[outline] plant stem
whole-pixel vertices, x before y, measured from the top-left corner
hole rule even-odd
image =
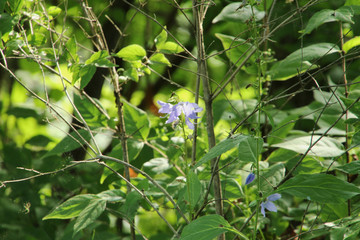
[[[341,53],[343,57],[342,58],[342,65],[343,77],[345,92],[345,98],[347,99],[349,95],[348,88],[348,84],[346,72],[346,58],[344,52],[342,51]],[[349,127],[347,123],[345,123],[345,143],[344,145],[345,149],[348,149],[349,145],[349,134],[348,136]],[[344,41],[344,35],[342,27],[342,22],[340,22],[340,35],[341,49],[343,49]],[[351,214],[351,201],[349,198],[348,203],[348,216],[352,215]],[[348,151],[346,151],[346,163],[350,163],[350,155]],[[348,118],[348,110],[346,110],[345,115],[345,120],[349,119]],[[347,181],[350,182],[350,176],[351,175],[347,174]]]
[[[203,19],[204,19],[207,7],[205,0],[200,2],[193,0],[193,11],[195,20],[197,48],[198,52],[197,59],[198,72],[198,77],[202,79],[204,99],[205,104],[206,116],[206,123],[208,138],[209,150],[216,145],[215,137],[213,120],[212,99],[210,90],[210,86],[208,76],[204,44],[203,31]],[[223,207],[220,177],[217,163],[216,158],[211,160],[211,170],[214,177],[213,185],[214,191],[216,214],[223,216]],[[219,235],[219,239],[225,239],[225,234]]]

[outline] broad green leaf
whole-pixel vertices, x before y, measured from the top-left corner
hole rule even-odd
[[[100,198],[98,199],[92,199],[88,205],[81,212],[76,220],[74,227],[74,231],[73,235],[85,228],[92,223],[102,214],[105,209],[106,205],[106,201]]]
[[[110,189],[112,190],[107,190],[102,192],[96,195],[99,197],[104,200],[108,202],[117,202],[122,201],[126,198],[126,194],[122,191],[119,189]]]
[[[302,32],[302,36],[303,36],[310,33],[315,29],[321,25],[328,22],[340,21],[349,23],[353,23],[352,19],[353,15],[351,11],[347,8],[340,8],[336,10],[326,9],[324,9],[315,13],[309,20],[305,28]]]
[[[168,159],[164,158],[154,158],[144,163],[143,166],[145,170],[148,169],[153,172],[159,174],[165,171],[171,167],[169,163]]]
[[[226,50],[226,55],[232,63],[236,65],[237,66],[239,66],[242,62],[249,54],[255,48],[254,46],[243,39],[230,36],[218,33],[214,34],[222,43],[224,50]],[[249,73],[252,73],[257,72],[256,67],[255,61],[255,57],[253,54],[248,61],[246,66],[243,66],[242,69]]]
[[[24,4],[24,0],[9,0],[11,1],[7,1],[6,0],[7,4],[5,4],[5,9],[7,9],[10,13],[11,11],[12,15],[17,14],[22,8]]]
[[[150,122],[147,113],[144,111],[125,101],[123,103],[124,114],[124,118],[126,127],[126,133],[131,136],[141,136],[141,138],[146,139],[149,133],[150,129]]]
[[[241,142],[247,139],[248,137],[249,136],[241,135],[237,135],[235,136],[231,136],[233,137],[224,140],[220,142],[212,148],[210,149],[208,153],[207,153],[195,164],[194,168],[196,168],[210,160],[217,157],[226,152],[232,149],[238,145]]]
[[[218,215],[207,215],[199,218],[193,221],[186,226],[184,228],[182,232],[180,240],[206,240],[213,239],[219,235],[226,232],[232,232],[238,235],[242,239],[248,239],[247,237],[232,227],[222,216]]]
[[[223,8],[219,15],[218,15],[214,18],[212,22],[213,24],[222,21],[242,22],[244,23],[250,20],[251,20],[254,16],[256,21],[259,21],[263,19],[265,15],[265,11],[259,11],[256,7],[252,7],[249,5],[244,6],[240,8],[239,7],[243,5],[243,2],[238,2],[236,3],[231,3]]]
[[[132,67],[130,68],[125,71],[124,72],[124,76],[125,76],[134,81],[137,82],[139,81],[139,73],[136,68]]]
[[[166,31],[163,29],[161,32],[154,40],[157,50],[160,50],[163,45],[164,45],[166,41],[168,36]]]
[[[164,54],[160,53],[157,53],[155,54],[151,57],[150,58],[151,63],[155,63],[164,64],[170,67],[172,66],[168,59],[166,58]]]
[[[314,44],[301,49],[299,49],[289,55],[284,59],[275,63],[269,71],[272,80],[286,80],[305,72],[320,67],[317,65],[310,62],[314,61],[328,55],[335,53],[339,53],[340,51],[339,47],[331,43],[317,43],[319,44]]]
[[[107,119],[104,114],[102,114],[96,106],[86,98],[78,95],[74,93],[74,103],[81,115],[89,126],[92,127],[99,127],[106,126]],[[97,104],[101,109],[101,103],[96,99],[93,99]],[[78,117],[79,119],[79,117],[76,111],[75,113],[76,117]],[[105,111],[104,108],[103,111]]]
[[[84,141],[89,141],[91,137],[88,131],[81,129],[76,132],[73,132],[68,135],[63,139],[51,150],[44,155],[43,158],[51,156],[65,153],[76,149],[81,147],[81,146],[85,144],[85,143],[81,138],[80,136],[86,140]]]
[[[351,49],[360,45],[360,37],[358,36],[356,37],[355,37],[351,39],[344,43],[343,48],[344,52],[346,53]]]
[[[30,139],[26,141],[26,145],[27,144],[34,146],[41,147],[45,147],[49,144],[48,143],[52,142],[52,140],[46,136],[42,135],[37,135],[35,136]]]
[[[307,154],[310,156],[323,157],[336,157],[342,155],[344,152],[342,144],[333,138],[327,137],[322,137],[319,142],[314,145]],[[275,144],[272,146],[291,150],[303,154],[305,154],[312,144],[320,138],[320,136],[302,136],[285,141],[281,143]]]
[[[146,56],[146,52],[145,49],[141,46],[137,44],[132,44],[121,49],[116,55],[126,61],[134,61],[141,60]]]
[[[307,174],[305,175],[301,174],[294,177],[287,181],[282,185],[278,188],[277,192],[282,192],[298,197],[302,198],[306,198],[320,203],[340,203],[353,197],[356,195],[360,194],[360,189],[354,185],[350,183],[343,181],[339,179],[334,176],[325,174]]]
[[[85,66],[86,65],[94,64],[96,67],[100,67],[107,68],[116,66],[115,64],[111,62],[108,58],[110,57],[107,51],[103,50],[96,52],[85,62]]]
[[[23,107],[17,107],[13,106],[13,107],[10,106],[6,113],[9,115],[12,115],[16,117],[17,118],[26,118],[31,117],[36,119],[40,119],[40,116],[35,109],[31,108]]]
[[[168,41],[164,43],[158,50],[160,50],[160,52],[167,54],[173,54],[180,53],[184,51],[182,47],[176,43],[174,42]]]
[[[6,13],[2,13],[1,15],[0,13],[0,36],[6,34],[4,33],[10,32],[15,24],[14,18],[10,15]]]
[[[60,14],[62,11],[62,9],[56,6],[50,6],[47,10],[47,14],[52,16],[56,16]]]
[[[227,179],[221,181],[221,184],[223,192],[223,197],[227,199],[237,199],[245,197],[241,186],[237,180],[233,178],[228,177]]]
[[[335,169],[339,170],[348,174],[359,174],[360,172],[360,161],[355,161],[348,163],[341,166],[336,167]]]
[[[263,144],[263,139],[261,138],[251,136],[247,136],[241,143],[238,147],[238,158],[240,161],[256,163],[259,155],[261,153]]]
[[[76,42],[75,37],[72,37],[66,42],[65,46],[67,50],[66,55],[67,53],[67,60],[74,61],[76,63],[80,62],[79,61],[79,58],[77,52],[77,46]]]
[[[320,163],[320,161],[315,158],[308,156],[306,156],[302,161],[301,163],[296,169],[293,174],[293,175],[302,174],[313,174],[321,172],[324,170],[324,166]],[[287,169],[291,169],[297,164],[300,159],[300,158],[299,154],[298,157],[293,158],[289,160],[286,164]]]
[[[196,205],[199,200],[202,193],[201,188],[202,187],[197,175],[198,174],[195,174],[193,170],[189,170],[186,180],[187,182],[187,189],[185,195],[185,201],[186,199],[189,203],[191,211],[192,210],[194,209]]]
[[[261,170],[260,175],[261,175],[260,180],[260,187],[261,191],[265,194],[269,194],[273,191],[273,187],[280,183],[283,178],[284,178],[286,169],[283,163],[277,163],[268,168],[264,169]],[[256,181],[250,184],[252,185],[256,185]]]
[[[99,199],[96,195],[88,194],[81,194],[83,195],[78,195],[71,198],[66,201],[57,207],[49,214],[44,217],[43,220],[52,219],[68,219],[76,217],[89,205],[90,201],[95,199]]]
[[[133,191],[128,194],[127,194],[125,203],[121,206],[120,211],[123,214],[128,218],[126,219],[133,221],[133,220],[140,205],[140,202],[142,199],[141,195],[137,192],[135,191]]]
[[[76,64],[71,67],[71,70],[73,74],[72,83],[75,84],[79,79],[81,80],[80,84],[80,88],[83,89],[85,88],[92,78],[96,71],[96,67],[93,65],[92,64],[88,65],[80,64]]]
[[[33,34],[29,34],[27,37],[28,43],[34,46],[40,46],[46,43],[47,41],[47,40],[44,34],[40,33],[35,33]]]

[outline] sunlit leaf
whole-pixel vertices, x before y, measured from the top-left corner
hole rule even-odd
[[[134,61],[141,60],[146,56],[146,52],[144,48],[141,46],[137,44],[132,44],[121,49],[116,55],[121,58],[122,58],[126,61]]]
[[[140,136],[144,139],[146,139],[149,133],[150,129],[150,122],[147,113],[144,111],[127,102],[123,101],[124,105],[123,104],[124,112],[124,116],[126,128],[126,132],[128,135],[135,136]]]
[[[157,53],[155,54],[151,57],[150,58],[151,63],[155,63],[164,64],[170,67],[172,66],[168,59],[166,58],[164,54],[160,53]]]
[[[155,44],[157,49],[160,50],[161,48],[165,43],[167,39],[167,32],[163,29],[159,35],[154,39]]]
[[[43,158],[51,156],[65,153],[76,149],[81,147],[81,146],[85,144],[84,140],[89,141],[91,137],[89,132],[85,130],[81,129],[76,132],[73,132],[68,135],[64,138],[51,150],[44,155]]]
[[[360,189],[354,185],[350,183],[343,181],[339,179],[334,176],[325,174],[301,174],[292,178],[279,187],[277,191],[286,193],[298,197],[302,198],[307,199],[321,203],[340,203],[353,197],[360,194]]]
[[[195,171],[189,170],[186,180],[187,182],[187,189],[185,194],[185,198],[189,203],[191,209],[194,209],[196,205],[200,198],[202,192],[201,191],[201,184],[196,173],[193,172]]]
[[[308,23],[305,28],[302,32],[302,36],[303,36],[310,33],[315,29],[325,23],[329,22],[340,21],[349,23],[353,23],[352,19],[353,15],[351,11],[347,8],[339,8],[341,9],[334,10],[328,9],[324,9],[315,13],[309,20]]]
[[[243,6],[243,2],[239,2],[235,3],[231,3],[223,8],[219,15],[218,15],[213,19],[212,23],[216,23],[220,21],[225,21],[242,22],[244,23],[252,19],[254,16],[256,21],[259,21],[263,19],[265,15],[265,11],[259,11],[256,7],[252,7],[249,5]],[[244,7],[239,7],[242,6]]]
[[[230,138],[224,140],[215,145],[214,147],[210,149],[208,153],[207,153],[195,164],[194,168],[195,168],[201,165],[214,158],[219,156],[224,153],[232,149],[238,145],[241,142],[247,139],[248,137],[249,136],[241,135],[237,135]]]
[[[93,223],[103,212],[105,209],[106,205],[106,201],[100,198],[97,198],[90,200],[89,204],[81,211],[77,219],[76,220],[74,227],[74,234],[85,228],[89,225]]]
[[[174,54],[183,52],[184,50],[181,46],[174,42],[166,41],[162,46],[157,49],[161,51],[160,52],[167,54]]]
[[[236,234],[242,239],[248,239],[247,237],[238,231],[229,224],[224,218],[219,215],[207,215],[199,218],[193,221],[189,224],[185,226],[182,232],[180,240],[206,240],[213,239],[219,235],[226,232],[231,232]]]
[[[91,200],[100,198],[95,195],[89,194],[83,194],[81,195],[77,195],[69,199],[55,208],[52,212],[44,217],[43,220],[52,219],[68,219],[76,217],[80,214],[81,211],[87,207]]]
[[[309,156],[326,157],[334,157],[342,155],[345,152],[341,143],[339,143],[336,139],[328,137],[322,137],[319,142],[317,142],[312,148],[311,144],[315,143],[321,136],[302,136],[285,141],[281,143],[275,144],[272,146],[283,148],[297,152],[303,154],[305,154],[308,150],[311,147],[310,151],[307,153]]]
[[[344,52],[346,53],[353,48],[359,46],[360,44],[360,37],[358,36],[356,37],[355,37],[351,39],[344,43],[343,48]]]

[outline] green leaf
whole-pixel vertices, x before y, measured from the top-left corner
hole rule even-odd
[[[78,195],[71,198],[66,201],[57,207],[49,214],[44,217],[43,220],[52,219],[68,219],[76,217],[87,207],[91,200],[97,199],[99,198],[95,195],[89,194],[81,194],[83,195]]]
[[[338,46],[331,43],[317,43],[319,44],[314,44],[301,49],[299,49],[289,55],[284,59],[275,63],[271,68],[269,72],[272,80],[286,80],[291,78],[297,75],[305,72],[310,70],[318,68],[319,66],[311,63],[311,61],[314,61],[331,54],[340,52]]]
[[[247,139],[248,137],[249,136],[241,135],[237,135],[235,136],[231,136],[233,137],[224,140],[220,142],[212,148],[210,149],[208,153],[207,153],[197,162],[193,168],[196,168],[208,161],[219,156],[224,153],[232,149],[238,145],[241,142]]]
[[[160,52],[167,54],[173,54],[180,53],[184,51],[182,47],[176,43],[174,42],[166,41],[168,42],[166,42],[160,47],[159,48]]]
[[[168,159],[164,158],[154,158],[148,161],[143,164],[144,169],[147,169],[155,173],[159,174],[165,171],[171,167],[169,163]]]
[[[9,0],[11,1],[6,1],[7,3],[8,4],[4,5],[10,9],[7,9],[8,12],[9,10],[12,14],[13,15],[18,13],[22,8],[24,4],[24,0]]]
[[[76,220],[74,227],[74,235],[78,232],[85,228],[92,223],[102,214],[106,207],[106,201],[100,198],[98,199],[92,199],[88,205],[81,212]]]
[[[110,57],[107,51],[103,50],[96,52],[85,62],[85,65],[87,65],[93,64],[97,67],[110,68],[108,67],[113,67],[117,66],[108,59]]]
[[[77,52],[77,46],[76,41],[74,36],[67,41],[65,45],[67,50],[67,60],[72,60],[76,63],[80,62],[79,61],[79,58]]]
[[[360,45],[360,37],[358,36],[356,37],[355,37],[351,39],[346,42],[345,43],[343,46],[343,51],[346,53],[351,49]]]
[[[150,122],[148,116],[146,112],[140,109],[125,101],[123,106],[124,110],[124,118],[126,127],[126,131],[128,135],[134,136],[138,136],[144,139],[146,139],[150,131]]]
[[[195,174],[193,170],[190,170],[188,173],[186,180],[187,182],[187,186],[185,196],[185,200],[187,200],[190,206],[190,209],[193,210],[199,200],[202,193],[201,188],[202,187],[197,175],[198,174]]]
[[[236,234],[243,239],[248,239],[246,236],[239,232],[230,225],[224,218],[219,215],[207,215],[199,218],[193,221],[186,226],[184,228],[182,232],[180,240],[206,240],[213,239],[219,235],[226,232],[232,232]]]
[[[92,78],[96,71],[96,67],[93,65],[76,64],[71,67],[71,71],[73,72],[73,76],[72,83],[75,84],[79,79],[81,80],[80,84],[80,88],[83,89],[85,88]]]
[[[80,135],[81,136],[88,142],[91,138],[90,133],[85,130],[81,129],[76,132],[73,132],[68,135],[63,139],[51,150],[44,155],[43,158],[51,156],[65,153],[76,149],[80,147],[86,143],[81,139]]]
[[[323,174],[307,174],[305,175],[301,174],[294,177],[287,181],[282,185],[278,188],[277,192],[282,192],[298,197],[303,198],[307,198],[313,201],[321,203],[340,203],[353,197],[356,195],[360,194],[360,189],[354,185],[350,183],[341,180],[331,175]]]
[[[92,127],[99,127],[106,126],[107,119],[105,115],[101,112],[100,113],[99,109],[91,102],[87,98],[74,94],[74,103],[81,115],[89,126]],[[97,103],[97,105],[105,111],[106,110],[101,107],[101,103],[96,99],[92,99]],[[79,117],[76,111],[75,114],[78,119]]]
[[[34,146],[41,147],[45,147],[49,144],[48,143],[52,142],[52,140],[46,136],[42,135],[37,135],[35,136],[30,139],[26,141],[26,145],[27,144]]]
[[[302,36],[303,36],[310,33],[315,29],[321,25],[328,22],[340,21],[354,24],[353,23],[352,19],[353,15],[351,11],[347,8],[340,8],[336,10],[326,9],[324,9],[315,13],[309,20],[308,23],[305,28],[302,32]]]
[[[212,22],[213,24],[222,21],[242,22],[245,23],[252,19],[254,17],[255,17],[255,21],[259,21],[263,19],[265,15],[265,11],[259,11],[256,7],[252,7],[249,5],[240,8],[238,8],[244,4],[242,2],[238,2],[236,3],[231,3],[223,8],[219,15],[218,15],[214,18]]]
[[[256,163],[259,155],[261,153],[263,144],[263,139],[258,137],[248,136],[241,142],[238,147],[238,153],[239,151],[238,157],[240,161]]]
[[[132,67],[130,68],[125,71],[124,72],[124,76],[125,76],[134,81],[137,82],[139,81],[139,73],[136,68]]]
[[[163,29],[161,32],[154,40],[157,50],[160,50],[163,45],[164,45],[166,41],[168,36],[166,31]]]
[[[226,55],[232,63],[238,66],[241,64],[244,59],[248,56],[251,51],[255,49],[253,45],[249,43],[245,40],[240,38],[237,38],[230,36],[218,33],[214,34],[222,43],[224,50],[226,50]],[[257,72],[256,67],[255,61],[255,57],[253,54],[248,61],[248,65],[242,67],[242,69],[249,73],[252,73]]]
[[[348,174],[359,174],[360,172],[360,161],[355,161],[348,163],[341,166],[336,167],[335,169],[336,169]]]
[[[56,16],[60,14],[62,11],[62,9],[56,6],[50,6],[47,11],[47,14],[52,16]]]
[[[102,192],[96,195],[99,197],[108,202],[117,202],[122,201],[126,198],[126,194],[122,191],[119,189],[110,189],[112,190],[107,190]]]
[[[336,157],[342,155],[344,152],[342,144],[333,138],[327,137],[322,137],[320,141],[315,144],[307,154],[310,156],[323,157]],[[291,150],[303,154],[307,151],[311,143],[312,144],[320,138],[320,136],[304,136],[300,137],[294,138],[293,139],[285,141],[281,143],[275,144],[272,146]]]
[[[0,34],[3,35],[6,33],[10,32],[15,24],[16,24],[13,17],[10,15],[6,13],[2,13],[4,14],[0,14]]]
[[[17,118],[26,118],[31,117],[37,119],[41,118],[40,117],[36,110],[34,109],[23,107],[10,107],[7,111],[6,113],[9,115],[12,115],[16,117]]]
[[[152,63],[164,64],[170,67],[172,66],[168,59],[166,58],[164,54],[160,53],[157,53],[150,57],[151,64]]]
[[[134,61],[141,60],[146,56],[146,52],[145,49],[141,46],[137,44],[132,44],[121,49],[116,55],[126,61]]]
[[[120,211],[121,213],[125,215],[128,219],[129,220],[133,221],[137,211],[140,205],[140,202],[142,199],[141,195],[138,192],[134,191],[133,191],[128,194],[127,194],[125,203],[121,206]]]
[[[280,183],[283,178],[284,178],[286,169],[283,163],[277,163],[268,168],[264,169],[262,169],[260,175],[261,175],[260,180],[260,188],[264,195],[265,194],[269,194],[273,191],[273,187]],[[256,185],[256,181],[253,182],[252,185]]]
[[[29,34],[27,37],[28,43],[34,46],[40,46],[46,43],[47,41],[47,40],[44,34],[40,33],[35,33],[33,34]]]

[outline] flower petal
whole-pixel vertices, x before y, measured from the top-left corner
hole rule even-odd
[[[160,113],[164,113],[171,114],[169,113],[173,110],[171,110],[173,106],[171,104],[160,101],[158,101],[158,104],[162,106],[161,107],[158,112]]]
[[[250,184],[255,178],[255,174],[254,173],[250,173],[247,177],[245,183],[245,185]]]
[[[277,193],[273,194],[267,197],[269,198],[266,198],[270,201],[275,201],[281,198],[281,194]]]
[[[264,217],[265,217],[265,203],[262,202],[261,205],[261,212]]]
[[[273,212],[277,212],[277,208],[274,203],[270,201],[266,201],[264,205],[264,207],[268,210]]]

